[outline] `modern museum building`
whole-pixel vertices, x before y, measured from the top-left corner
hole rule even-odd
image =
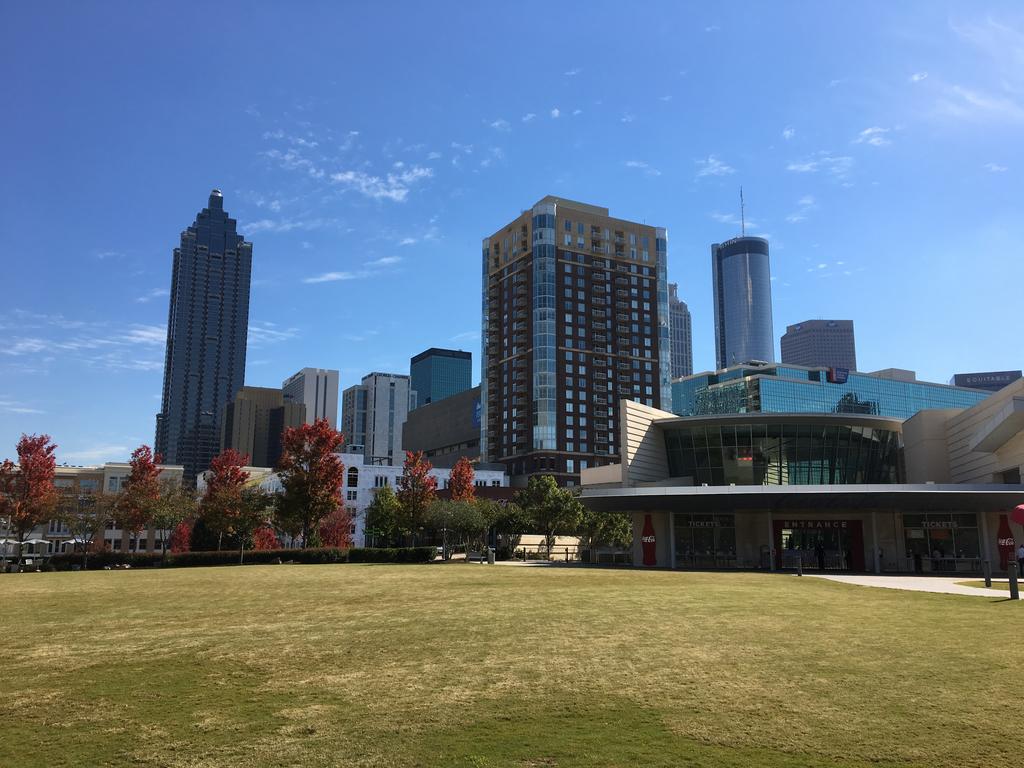
[[[870,572],[977,573],[988,560],[994,572],[1004,571],[1023,535],[1020,526],[1012,522],[1012,509],[1024,502],[1021,472],[1024,461],[1024,381],[1018,381],[966,408],[922,409],[908,419],[859,413],[781,413],[757,412],[679,416],[625,400],[620,403],[620,463],[583,470],[581,500],[593,510],[630,512],[634,529],[633,564],[665,568],[865,571]]]

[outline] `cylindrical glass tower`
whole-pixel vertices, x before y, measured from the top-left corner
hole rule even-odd
[[[768,240],[756,237],[739,237],[720,244],[712,244],[712,259],[715,315],[716,362],[718,369],[755,361],[774,362],[774,350],[769,253]]]

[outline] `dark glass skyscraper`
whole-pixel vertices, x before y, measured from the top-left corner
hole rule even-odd
[[[236,222],[224,212],[222,193],[215,188],[210,194],[208,206],[198,214],[194,223],[181,234],[180,246],[174,249],[161,413],[157,414],[156,449],[165,463],[184,465],[184,482],[193,483],[197,475],[206,470],[219,449],[222,413],[227,403],[233,400],[244,382],[252,251],[252,245],[236,232]]]
[[[411,387],[416,392],[415,407],[421,406],[440,401],[471,388],[472,358],[471,353],[459,350],[430,348],[412,358],[410,365]]]
[[[774,344],[768,240],[761,238],[743,236],[712,246],[712,259],[715,319],[716,367],[720,369],[753,361],[774,362]]]
[[[677,292],[679,286],[675,283],[669,283],[669,307],[671,350],[671,379],[692,375],[693,371],[692,336],[691,315],[686,302],[679,299]]]

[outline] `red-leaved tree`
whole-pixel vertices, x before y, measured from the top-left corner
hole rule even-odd
[[[192,529],[194,522],[190,520],[183,520],[176,525],[172,531],[169,539],[168,546],[169,550],[173,553],[180,553],[190,551]]]
[[[475,497],[475,488],[474,483],[475,475],[471,462],[465,457],[461,457],[451,469],[448,488],[450,492],[451,501],[473,501]]]
[[[334,429],[326,419],[318,419],[313,423],[287,429],[282,436],[282,454],[278,468],[283,489],[277,505],[277,527],[293,537],[301,536],[303,548],[317,544],[321,522],[342,506],[342,489],[344,477],[344,466],[337,451],[343,446],[343,434]]]
[[[159,454],[155,456],[149,446],[143,445],[132,452],[130,462],[130,472],[123,485],[121,494],[117,501],[116,511],[117,520],[121,528],[128,531],[131,536],[137,538],[138,534],[150,523],[161,492],[159,477],[161,469],[157,466],[160,460]]]
[[[235,522],[243,512],[242,490],[250,475],[244,468],[249,460],[248,455],[244,455],[233,449],[227,449],[211,460],[210,471],[207,477],[205,493],[200,503],[200,513],[205,523],[209,528],[218,532],[218,550],[219,552],[224,533],[232,533]]]
[[[322,546],[349,549],[352,545],[351,529],[352,525],[352,515],[346,508],[341,507],[328,515],[320,524],[319,531]]]
[[[281,548],[281,543],[272,529],[268,526],[263,526],[255,530],[253,537],[253,548],[260,551],[277,549]]]
[[[424,524],[428,509],[436,497],[437,480],[430,473],[432,466],[422,451],[413,452],[407,451],[402,474],[397,480],[398,490],[396,494],[406,523],[405,527],[412,533],[414,544],[417,540],[418,533]]]
[[[23,435],[17,445],[18,464],[6,459],[0,466],[0,518],[7,520],[7,526],[15,532],[19,541],[23,541],[35,527],[47,521],[58,504],[59,494],[54,484],[56,461],[54,454],[57,447],[47,435]],[[19,544],[19,564],[22,557],[22,549]]]

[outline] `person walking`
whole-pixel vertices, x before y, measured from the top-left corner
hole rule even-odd
[[[1023,542],[1017,551],[1018,573],[1018,577],[1024,575],[1024,544]]]

